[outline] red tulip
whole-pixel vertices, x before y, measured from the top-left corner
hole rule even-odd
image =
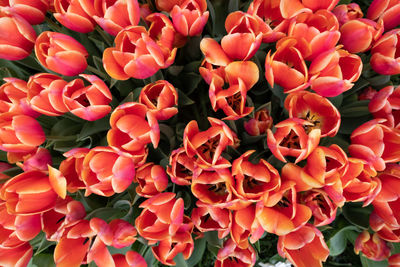
[[[74,31],[82,33],[87,33],[93,31],[95,26],[95,22],[93,18],[92,18],[96,13],[94,6],[93,0],[87,1],[89,0],[54,0],[54,6],[55,10],[54,17],[64,26]]]
[[[6,7],[0,7],[0,58],[8,60],[20,60],[25,58],[29,56],[34,46],[36,38],[36,34],[34,30],[30,24],[26,20],[15,13],[10,8]]]
[[[111,108],[108,104],[112,101],[112,96],[108,87],[101,79],[94,75],[79,74],[81,76],[91,83],[89,86],[85,86],[83,80],[79,79],[76,79],[66,84],[62,92],[63,101],[67,109],[73,114],[85,120],[92,121],[105,117],[111,110]]]
[[[126,80],[131,77],[138,79],[142,79],[147,78],[153,75],[160,69],[166,68],[173,63],[177,49],[175,48],[171,50],[162,47],[156,43],[156,41],[151,38],[145,28],[140,26],[131,26],[119,32],[115,40],[116,47],[107,48],[103,54],[103,61],[104,67],[108,74],[112,77],[119,80]]]
[[[332,11],[332,12],[336,17],[340,25],[342,25],[347,22],[355,19],[362,18],[364,14],[363,13],[360,7],[357,3],[350,3],[348,4],[342,4],[335,7]]]
[[[168,177],[163,167],[159,165],[155,165],[154,163],[150,162],[143,165],[136,169],[136,175],[134,181],[138,183],[136,190],[137,194],[144,197],[149,198],[160,193],[166,189],[168,185]]]
[[[196,228],[201,232],[218,231],[218,238],[222,239],[223,238],[228,235],[230,231],[230,227],[232,219],[232,213],[227,209],[215,207],[214,205],[208,205],[199,201],[196,203],[198,207],[194,208],[191,215],[192,220]]]
[[[9,152],[7,155],[7,159],[9,163],[14,163],[18,166],[25,171],[33,170],[37,170],[48,171],[48,165],[52,165],[52,158],[50,152],[46,149],[42,147],[38,147],[37,149],[26,153],[17,153]]]
[[[182,147],[171,152],[169,160],[169,165],[167,168],[167,173],[170,177],[172,182],[181,185],[190,185],[195,167],[195,163],[186,153],[185,149]]]
[[[67,159],[63,160],[60,165],[59,170],[65,178],[67,183],[67,191],[73,193],[80,189],[84,189],[85,185],[82,180],[81,174],[83,166],[83,160],[86,155],[90,150],[87,148],[75,148],[63,154]]]
[[[83,45],[71,37],[61,33],[45,31],[39,35],[35,43],[35,53],[37,58],[42,65],[51,70],[66,76],[74,76],[83,72],[87,66],[86,58],[88,57],[88,53]]]
[[[313,220],[313,225],[317,227],[327,225],[334,221],[336,217],[337,209],[338,206],[330,199],[327,193],[322,190],[314,189],[315,190],[310,190],[300,197],[303,199],[299,200],[302,202],[312,210]]]
[[[0,262],[1,266],[8,267],[20,267],[27,266],[32,257],[33,253],[33,250],[31,246],[27,241],[24,245],[14,248],[6,249],[8,248],[1,248],[0,246]]]
[[[193,36],[200,35],[204,27],[207,22],[209,16],[209,12],[205,10],[207,10],[207,4],[205,0],[185,0],[178,4],[173,7],[170,13],[174,26],[175,30],[184,36]]]
[[[217,256],[217,260],[215,262],[214,267],[237,266],[250,267],[255,265],[256,260],[257,256],[256,257],[256,252],[252,246],[248,246],[248,249],[240,249],[232,239],[228,239],[224,244],[223,247],[219,249]]]
[[[261,135],[266,133],[267,129],[268,129],[272,128],[273,122],[273,120],[269,113],[267,109],[262,109],[260,110],[255,112],[254,117],[255,118],[252,118],[246,122],[244,122],[244,127],[247,133],[252,136],[256,136]]]
[[[400,48],[400,29],[394,29],[394,30],[387,32],[380,38],[375,42],[373,46],[371,51],[372,55],[370,62],[371,66],[373,70],[380,74],[387,75],[395,75],[400,73],[400,58],[399,54]]]
[[[95,13],[93,17],[98,24],[107,32],[112,35],[115,36],[126,27],[138,25],[140,18],[140,9],[139,4],[137,0],[118,0],[114,1],[102,0],[94,0],[94,4],[97,8],[97,16]]]
[[[371,235],[368,231],[364,230],[363,232],[359,234],[359,235],[355,241],[354,248],[355,253],[357,254],[361,251],[364,256],[375,261],[380,261],[388,258],[390,254],[390,249],[386,242],[380,239],[377,233],[374,233],[371,237]]]
[[[296,231],[283,236],[280,236],[278,242],[278,251],[281,256],[289,259],[289,261],[297,267],[308,267],[312,266],[314,267],[322,266],[322,262],[325,262],[329,254],[329,249],[326,244],[323,236],[321,232],[314,226],[307,224],[301,228]]]

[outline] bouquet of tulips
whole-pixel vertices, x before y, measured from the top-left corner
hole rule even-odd
[[[305,267],[332,266],[400,266],[400,0],[355,1],[319,0],[0,0],[0,134],[0,267],[77,267],[210,266],[221,267],[272,266],[277,263]]]

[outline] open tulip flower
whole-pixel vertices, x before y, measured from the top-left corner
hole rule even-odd
[[[378,118],[387,119],[382,124],[392,127],[399,128],[400,119],[398,115],[398,109],[400,108],[397,103],[398,99],[398,96],[400,92],[400,86],[395,88],[392,86],[388,86],[383,88],[372,97],[370,102],[368,106],[369,110],[377,120]]]
[[[394,30],[387,32],[380,38],[375,42],[373,46],[371,51],[372,55],[370,62],[372,68],[378,73],[386,75],[394,75],[400,73],[400,58],[399,54],[400,50],[400,29],[394,29]]]
[[[185,0],[180,3],[175,5],[172,9],[170,13],[175,30],[184,36],[195,36],[201,34],[204,27],[207,22],[209,16],[209,12],[205,10],[207,10],[207,5],[206,0]]]
[[[351,3],[349,4],[345,4],[337,5],[332,11],[336,17],[340,25],[342,25],[348,21],[351,20],[355,19],[362,18],[364,14],[363,13],[360,7],[357,3]]]
[[[400,25],[400,17],[399,15],[400,5],[397,1],[383,0],[373,0],[370,6],[369,6],[367,14],[367,18],[371,19],[372,20],[376,20],[380,19],[383,21],[385,30],[386,31],[390,30]]]
[[[3,1],[0,1],[0,6],[10,7],[11,10],[26,20],[29,24],[34,25],[42,23],[44,21],[46,13],[49,8],[50,4],[48,0],[7,0]]]
[[[386,242],[379,238],[379,237],[375,232],[371,237],[371,234],[367,231],[363,231],[357,238],[355,242],[355,252],[358,254],[360,251],[368,258],[378,261],[388,258],[390,252],[390,248],[387,246]]]

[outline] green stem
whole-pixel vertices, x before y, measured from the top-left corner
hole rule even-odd
[[[103,73],[97,69],[89,65],[88,65],[86,70],[87,70],[93,73],[94,74],[95,74],[105,80],[106,78],[107,80],[107,76]]]
[[[47,17],[45,17],[46,24],[47,23],[50,27],[50,28],[57,32],[61,32],[65,33],[64,29],[58,25],[51,19]]]
[[[96,26],[95,29],[100,35],[107,44],[108,47],[111,47],[113,43],[113,40],[98,26]]]
[[[46,136],[47,141],[48,140],[63,141],[65,141],[76,140],[78,137],[78,135],[71,135],[67,136]]]

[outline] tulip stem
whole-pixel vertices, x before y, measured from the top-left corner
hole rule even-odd
[[[51,26],[49,27],[51,28],[57,32],[61,32],[65,33],[65,32],[62,27],[61,27],[54,22],[51,18],[45,17],[46,23]]]
[[[113,43],[113,40],[98,26],[95,27],[96,30],[107,44],[108,47],[111,47]]]
[[[100,77],[104,79],[104,80],[107,79],[107,76],[103,73],[97,69],[89,65],[87,66],[87,70]]]

